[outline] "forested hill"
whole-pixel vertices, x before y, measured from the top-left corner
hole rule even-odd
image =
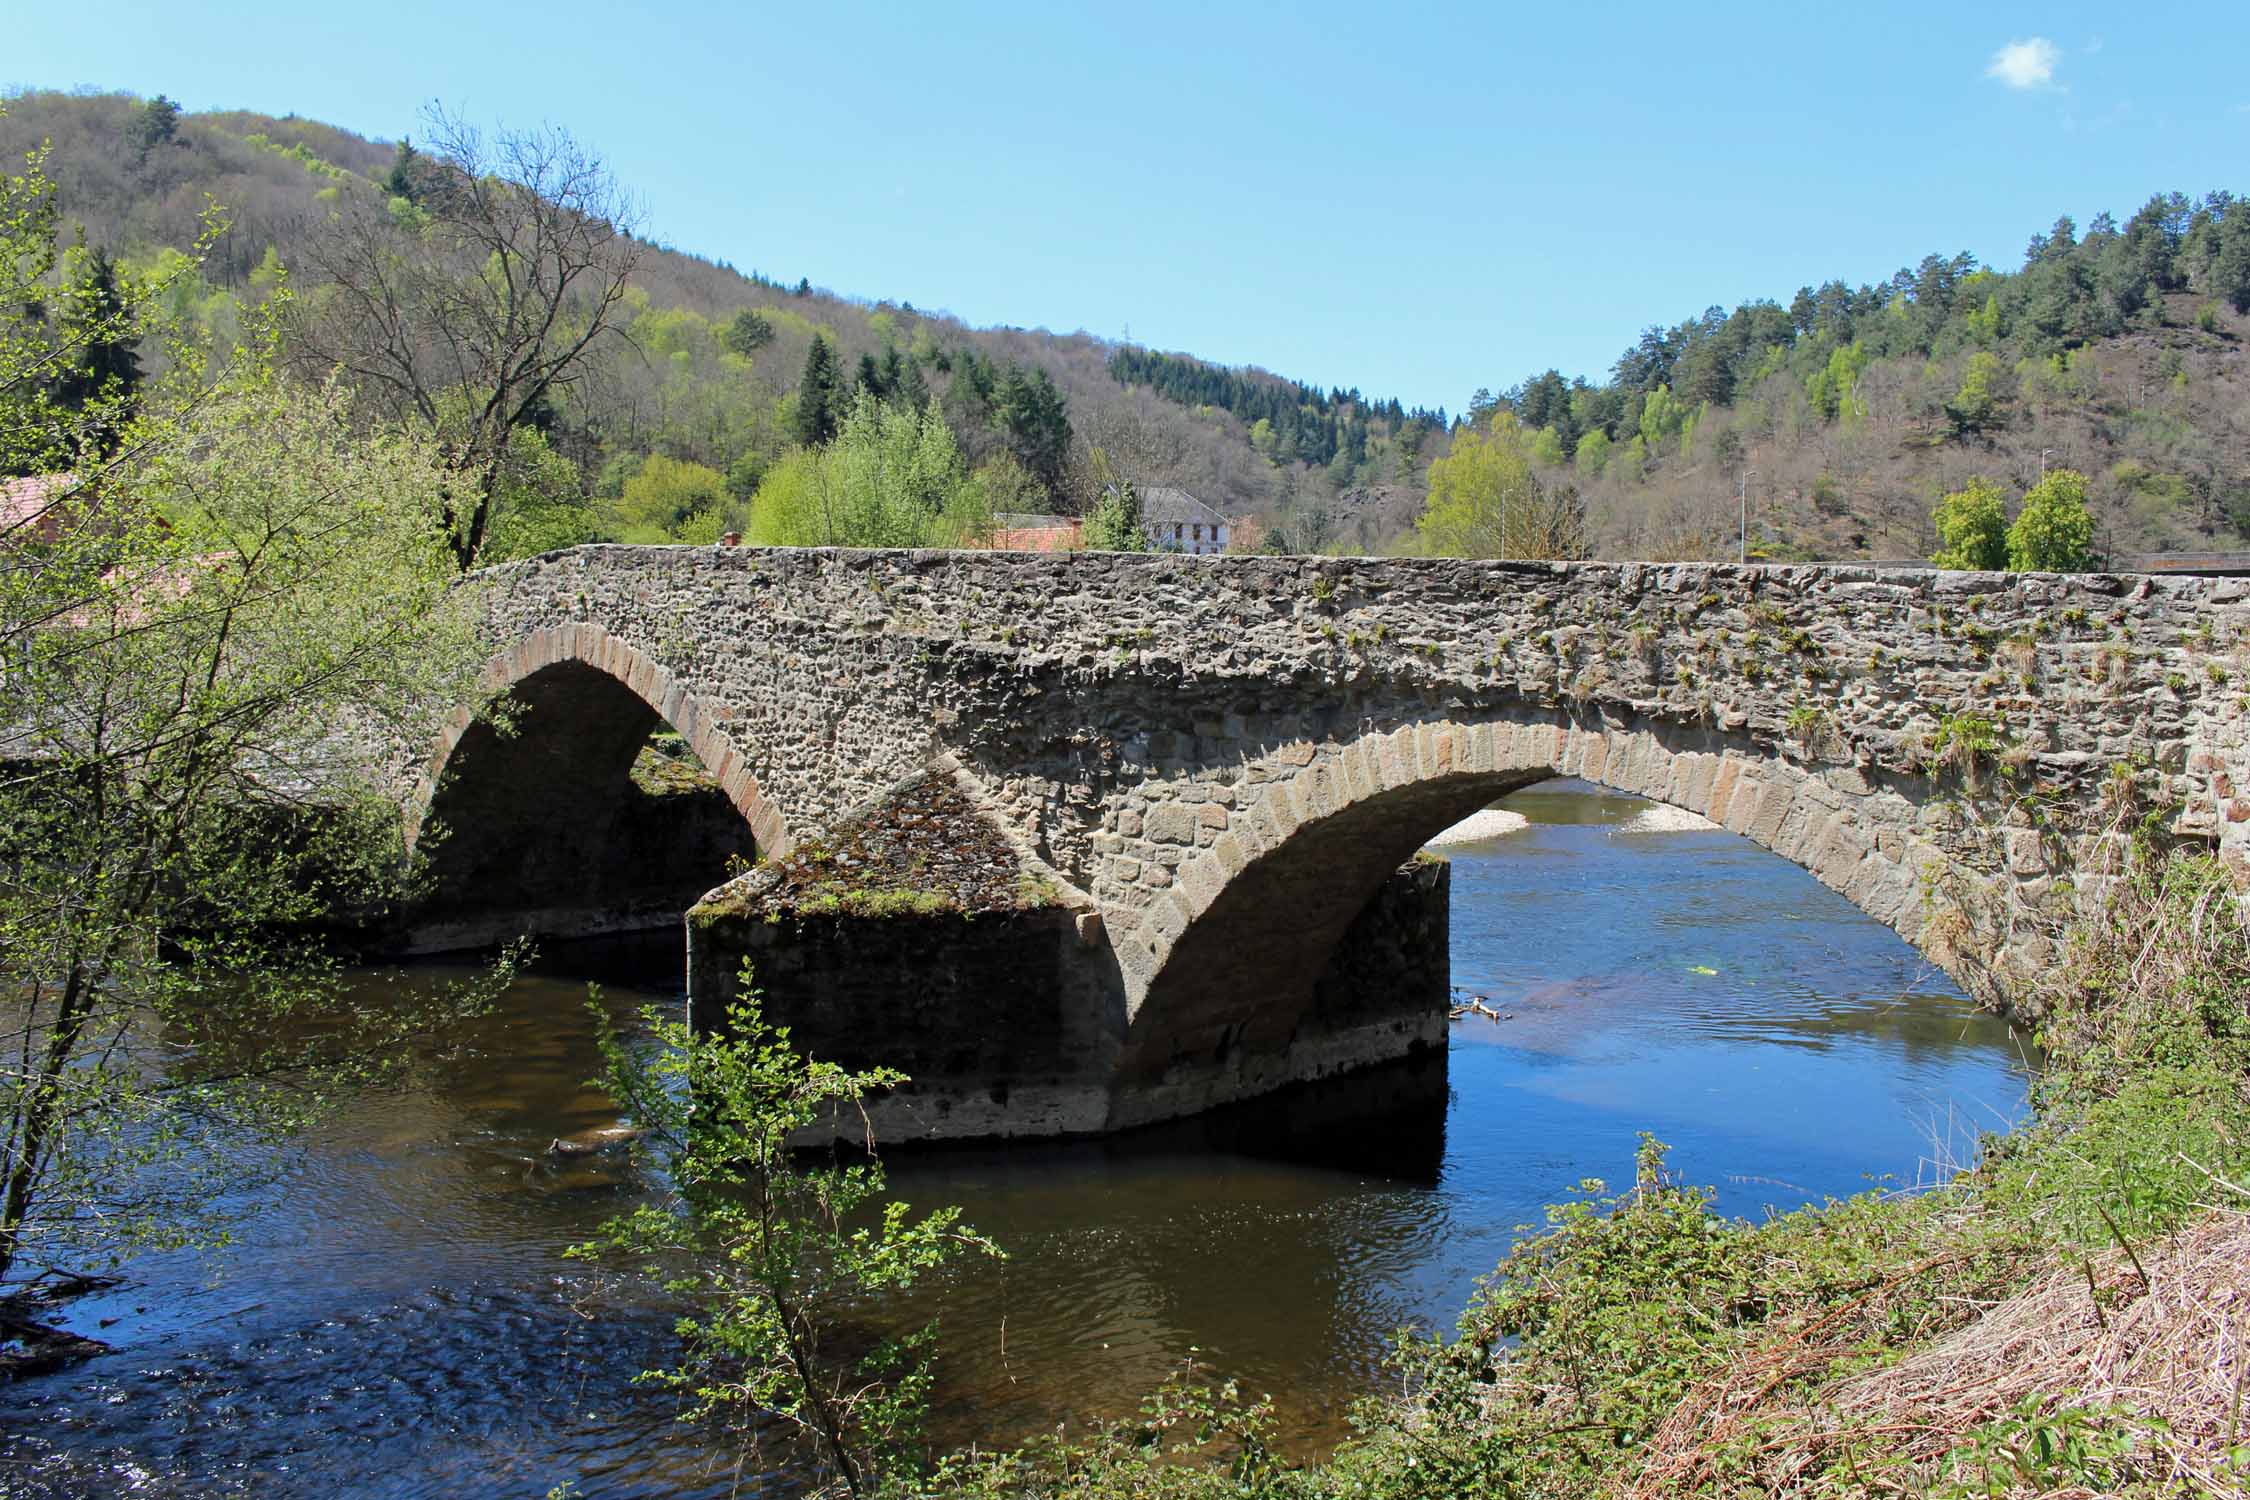
[[[1477,392],[1471,418],[1506,409],[1522,427],[1544,482],[1578,487],[1602,551],[1640,556],[1709,555],[1734,542],[1740,499],[1751,500],[1754,545],[1782,559],[1928,554],[1932,502],[1978,475],[2021,489],[2048,466],[2087,472],[2106,552],[2250,547],[2250,219],[2250,199],[2157,195],[2121,225],[2102,212],[2081,231],[2067,216],[2032,238],[2017,268],[1982,267],[1969,254],[1931,255],[1882,282],[1854,287],[1839,280],[1645,331],[1599,386],[1549,371],[1498,396]]]
[[[1008,452],[1039,485],[1012,498],[1022,508],[1083,505],[1096,482],[1093,449],[1101,448],[1109,471],[1148,485],[1181,485],[1231,514],[1266,512],[1300,492],[1368,481],[1414,481],[1446,438],[1433,413],[1406,414],[1393,402],[1322,400],[1322,416],[1352,431],[1356,470],[1332,477],[1333,453],[1314,463],[1253,445],[1260,417],[1286,410],[1232,399],[1181,403],[1112,371],[1113,356],[1136,352],[1084,333],[971,328],[946,314],[834,294],[800,276],[761,275],[647,242],[633,272],[624,330],[549,434],[599,497],[615,498],[625,477],[652,454],[724,475],[740,500],[794,443],[795,400],[815,334],[828,337],[845,387],[865,385],[895,402],[938,400],[971,464]],[[234,303],[285,268],[302,289],[314,275],[312,248],[341,193],[411,189],[412,163],[396,146],[313,121],[240,112],[186,113],[132,96],[22,92],[4,100],[0,149],[12,166],[44,140],[65,218],[123,263],[144,265],[194,242],[207,200],[220,204],[225,224],[195,284],[178,287],[175,300],[222,324]],[[1256,371],[1213,371],[1238,390],[1298,388]],[[662,517],[610,516],[607,530],[643,534]]]
[[[993,510],[1085,508],[1110,476],[1190,489],[1228,514],[1266,516],[1266,546],[1359,552],[1411,547],[1431,464],[1449,453],[1464,425],[1507,417],[1524,460],[1549,497],[1583,514],[1582,537],[1598,556],[1732,557],[1740,502],[1747,502],[1753,550],[1777,559],[1927,556],[1935,499],[1979,476],[2020,491],[2046,466],[2085,471],[2107,552],[2250,547],[2250,206],[2227,195],[2156,197],[2124,222],[2062,220],[2032,238],[2020,266],[1984,267],[1967,254],[1935,254],[1871,286],[1837,280],[1648,329],[1598,385],[1550,371],[1495,395],[1479,391],[1461,416],[1073,333],[971,328],[944,313],[832,294],[803,273],[764,275],[641,241],[619,322],[580,379],[539,415],[543,440],[586,501],[559,530],[524,532],[511,546],[594,535],[649,539],[740,522],[747,501],[821,425],[805,421],[808,362],[831,400],[868,390],[889,410],[937,409]],[[26,91],[1,100],[0,147],[12,165],[45,139],[65,218],[128,267],[148,267],[196,242],[207,201],[220,204],[224,225],[197,274],[175,278],[169,298],[182,315],[223,336],[238,308],[283,275],[317,298],[323,236],[354,197],[411,215],[418,167],[413,151],[312,121],[242,112],[181,113],[161,99]],[[1496,370],[1530,368],[1537,351],[1493,350]],[[809,359],[819,337],[835,357]]]

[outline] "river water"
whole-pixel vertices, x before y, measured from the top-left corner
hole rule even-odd
[[[1335,1442],[1351,1398],[1377,1388],[1386,1341],[1402,1323],[1448,1324],[1522,1227],[1588,1176],[1629,1183],[1638,1131],[1670,1142],[1674,1167],[1745,1217],[1940,1172],[2021,1114],[2029,1073],[2024,1046],[1897,939],[1795,867],[1721,831],[1649,831],[1651,805],[1560,781],[1506,799],[1529,828],[1451,853],[1454,982],[1505,1018],[1456,1021],[1444,1065],[1390,1071],[1340,1093],[1113,1143],[900,1155],[890,1162],[894,1194],[919,1204],[957,1203],[1009,1256],[965,1267],[931,1294],[946,1339],[936,1423],[944,1439],[1007,1440],[1046,1426],[1123,1415],[1186,1356],[1276,1398],[1284,1440],[1307,1453]],[[421,1061],[407,1086],[350,1100],[227,1252],[138,1261],[130,1283],[73,1305],[70,1324],[113,1343],[115,1353],[0,1390],[0,1494],[535,1496],[569,1478],[588,1496],[727,1494],[735,1478],[725,1447],[673,1422],[673,1399],[630,1381],[670,1353],[669,1310],[643,1291],[560,1256],[647,1190],[629,1162],[557,1163],[543,1152],[550,1138],[615,1118],[583,1081],[596,1067],[585,979],[606,968],[641,981],[607,986],[612,1011],[677,1000],[641,955],[555,951],[557,973],[520,980],[473,1037]],[[369,985],[428,982],[419,972],[367,976]]]

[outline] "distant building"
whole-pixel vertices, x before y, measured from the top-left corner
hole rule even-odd
[[[1144,528],[1157,550],[1207,555],[1225,551],[1231,539],[1232,524],[1223,516],[1185,490],[1174,487],[1151,487],[1138,490]]]
[[[992,544],[995,549],[1034,552],[1056,552],[1076,550],[1081,546],[1082,524],[1080,518],[1049,514],[999,513],[995,518],[996,523]]]
[[[1143,526],[1155,550],[1210,556],[1226,550],[1236,531],[1235,524],[1184,490],[1172,487],[1153,487],[1137,491],[1141,504]],[[1034,552],[1075,551],[1083,546],[1083,518],[1050,514],[998,513],[992,543],[994,549]]]

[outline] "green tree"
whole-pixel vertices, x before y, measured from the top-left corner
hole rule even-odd
[[[1450,453],[1429,466],[1427,496],[1416,528],[1423,547],[1432,555],[1483,558],[1541,555],[1524,550],[1530,538],[1532,512],[1545,504],[1545,492],[1532,471],[1527,439],[1512,412],[1497,411],[1484,428],[1465,428],[1455,436]]]
[[[1148,552],[1154,549],[1143,519],[1142,506],[1135,487],[1129,482],[1119,482],[1107,488],[1085,521],[1081,535],[1085,550],[1111,552]]]
[[[142,103],[134,112],[127,127],[128,139],[143,159],[158,146],[171,143],[175,138],[181,113],[179,104],[161,94]]]
[[[683,528],[697,518],[724,508],[730,501],[725,475],[703,465],[651,454],[625,482],[611,510],[620,540],[631,542],[662,542],[682,539]]]
[[[1981,476],[1972,478],[1963,490],[1943,495],[1936,505],[1933,520],[1943,546],[1932,560],[1944,569],[1997,571],[2008,567],[2008,525],[2005,496],[1999,487]]]
[[[1858,404],[1857,388],[1861,376],[1872,359],[1872,354],[1861,341],[1855,339],[1848,345],[1832,350],[1826,364],[1807,380],[1806,392],[1808,402],[1824,421],[1833,422],[1852,413]]]
[[[340,386],[291,389],[269,373],[270,329],[213,371],[194,342],[156,323],[163,287],[121,278],[116,300],[73,335],[80,343],[164,341],[168,368],[127,415],[108,381],[78,411],[59,411],[40,390],[74,351],[21,276],[54,265],[52,190],[36,153],[24,173],[0,179],[0,442],[36,427],[36,445],[78,476],[37,536],[6,539],[20,565],[0,568],[0,915],[0,1052],[0,1274],[125,1258],[139,1248],[210,1243],[247,1185],[239,1132],[286,1138],[343,1082],[393,1063],[406,1036],[477,1000],[473,993],[359,1003],[319,949],[292,937],[347,906],[370,910],[396,891],[401,857],[386,746],[427,742],[445,705],[467,701],[483,654],[436,524],[448,470],[433,444],[406,429],[357,424]]]
[[[407,139],[402,139],[396,148],[392,164],[384,179],[384,190],[389,197],[411,204],[419,193],[417,178],[421,165],[420,155]]]
[[[576,465],[554,450],[544,433],[534,428],[521,428],[511,435],[509,454],[497,492],[497,505],[484,555],[493,564],[596,540],[598,532],[595,513],[585,497],[582,477]]]
[[[179,256],[167,281],[143,283],[122,277],[100,252],[66,257],[57,250],[59,218],[55,186],[45,173],[48,150],[30,152],[23,172],[0,178],[0,339],[0,475],[32,475],[97,465],[114,451],[117,436],[130,419],[141,378],[137,353],[160,299],[200,264],[194,256]],[[208,227],[196,253],[209,244]]]
[[[795,433],[797,440],[806,447],[817,447],[835,437],[844,397],[841,372],[833,347],[824,334],[816,334],[811,342],[798,386]]]
[[[1642,407],[1638,430],[1647,451],[1654,453],[1660,450],[1664,439],[1681,431],[1688,415],[1667,386],[1660,384],[1648,393]]]
[[[1576,467],[1581,474],[1589,478],[1598,477],[1607,465],[1613,445],[1607,433],[1597,427],[1580,440],[1575,460]]]
[[[1065,490],[1073,435],[1065,399],[1044,370],[1025,371],[1012,365],[999,385],[993,414],[1017,463],[1038,480],[1050,496],[1059,500]]]
[[[1008,453],[1000,452],[975,469],[968,481],[976,493],[976,505],[997,524],[997,518],[1004,513],[1035,512],[1046,503],[1047,497],[1038,483]]]
[[[106,454],[118,440],[142,380],[137,337],[117,268],[106,252],[98,248],[72,257],[76,263],[61,297],[59,334],[62,354],[52,380],[54,402],[63,412],[77,417],[81,433],[94,440],[97,451]]]
[[[752,502],[749,535],[759,545],[786,546],[908,547],[974,545],[988,538],[993,526],[987,491],[968,477],[957,445],[935,402],[918,412],[883,403],[863,391],[854,400],[833,441],[823,449],[796,449],[766,474]]]
[[[10,995],[0,1085],[0,1281],[23,1268],[120,1261],[139,1249],[212,1243],[243,1187],[239,1136],[290,1138],[340,1085],[396,1061],[409,1034],[440,1022],[450,1002],[363,1004],[319,949],[293,939],[344,906],[375,910],[395,889],[399,826],[379,755],[355,751],[355,741],[415,743],[434,732],[437,705],[467,701],[481,655],[435,523],[446,470],[432,446],[400,431],[358,429],[339,389],[297,393],[262,380],[232,382],[181,410],[136,419],[118,461],[99,473],[100,514],[40,545],[40,567],[0,573],[0,756],[13,769],[0,788],[0,978]]]
[[[725,482],[728,494],[736,500],[747,504],[755,494],[770,465],[769,456],[753,448],[742,451],[726,469]]]
[[[2059,469],[2050,471],[2025,497],[2017,517],[2007,534],[2007,556],[2009,569],[2063,572],[2088,571],[2094,566],[2093,540],[2095,525],[2087,504],[2087,479],[2075,470]]]
[[[727,349],[740,356],[748,358],[774,340],[775,330],[770,320],[757,310],[745,308],[738,311],[722,330],[721,339]]]
[[[2002,385],[2008,370],[1996,353],[1980,350],[1968,359],[1961,385],[1953,399],[1946,403],[1945,409],[1956,436],[1974,435],[2001,425]]]
[[[841,1128],[858,1117],[865,1096],[907,1081],[893,1069],[850,1072],[795,1051],[787,1030],[767,1023],[745,968],[741,995],[719,1026],[697,1031],[650,1008],[643,1018],[659,1049],[651,1056],[616,1035],[601,1007],[604,1086],[654,1144],[674,1192],[604,1224],[599,1238],[571,1250],[580,1258],[624,1257],[693,1306],[676,1324],[686,1347],[679,1365],[652,1375],[690,1399],[689,1416],[720,1419],[755,1442],[776,1427],[810,1452],[816,1489],[864,1497],[913,1469],[935,1324],[883,1341],[857,1358],[836,1353],[832,1338],[841,1319],[874,1296],[904,1293],[963,1254],[1000,1254],[948,1207],[915,1217],[905,1202],[885,1202],[886,1176],[872,1154],[856,1165],[816,1165],[796,1149],[804,1134]]]

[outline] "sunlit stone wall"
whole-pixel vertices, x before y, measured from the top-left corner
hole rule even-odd
[[[578,662],[616,676],[689,738],[769,849],[783,849],[914,770],[950,756],[1008,826],[1098,910],[1125,986],[1124,1065],[1156,1078],[1288,1031],[1339,932],[1421,839],[1495,795],[1553,774],[1577,775],[1691,810],[1794,860],[1923,947],[1988,999],[2017,999],[2050,956],[2053,925],[2115,874],[2125,825],[2155,813],[2164,827],[2215,841],[2239,867],[2250,853],[2250,764],[2243,706],[2250,664],[2250,581],[2187,578],[1909,573],[1850,568],[601,547],[567,551],[486,574],[496,689]],[[1250,975],[1294,997],[1243,1009]],[[431,776],[445,767],[460,727],[427,758]]]

